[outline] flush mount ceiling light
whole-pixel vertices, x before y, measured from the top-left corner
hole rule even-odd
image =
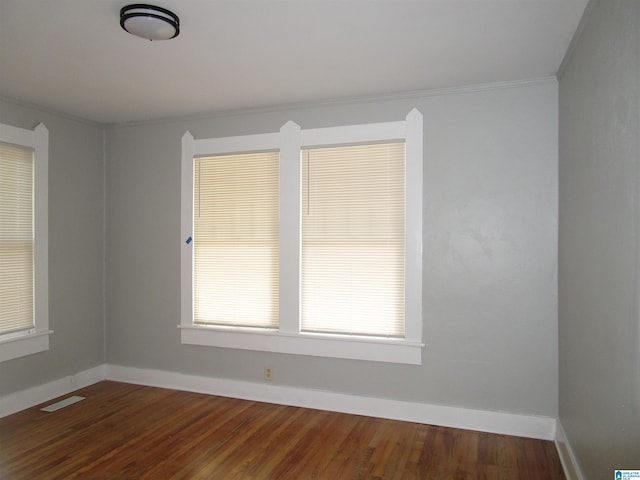
[[[133,4],[123,7],[120,11],[120,24],[123,29],[129,33],[150,40],[166,40],[174,38],[179,35],[179,17],[172,12],[163,8],[146,4]]]

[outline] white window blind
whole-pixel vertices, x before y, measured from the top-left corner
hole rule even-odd
[[[34,287],[33,264],[34,254],[33,209],[34,158],[32,149],[18,146],[0,143],[0,333],[8,333],[34,328]]]
[[[398,142],[377,144],[303,149],[301,175],[302,254],[301,275],[301,327],[303,332],[316,332],[396,337],[403,337],[405,332],[404,306],[405,250],[405,143]]]
[[[200,324],[271,328],[278,328],[279,250],[279,152],[251,153],[194,158],[194,195],[193,324]]]

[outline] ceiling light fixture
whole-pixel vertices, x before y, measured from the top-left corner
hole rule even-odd
[[[174,38],[179,35],[179,17],[172,12],[163,8],[146,4],[131,4],[120,9],[120,24],[123,29],[129,33],[150,40],[166,40]]]

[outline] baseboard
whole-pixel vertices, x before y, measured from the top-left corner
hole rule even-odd
[[[130,383],[182,390],[242,399],[346,413],[472,430],[548,440],[555,440],[559,444],[556,428],[556,420],[550,417],[524,415],[387,399],[376,398],[322,391],[190,375],[178,373],[105,364],[70,376],[0,398],[0,418],[67,394],[105,379]]]
[[[102,365],[41,385],[0,397],[0,418],[4,417],[39,404],[64,395],[93,384],[105,379],[105,365]]]
[[[565,473],[567,480],[585,480],[583,475],[567,437],[560,420],[557,420],[555,442],[557,451]]]
[[[273,385],[197,376],[178,373],[111,365],[106,365],[106,378],[110,380],[217,395],[242,399],[346,413],[415,422],[420,423],[549,440],[555,440],[556,419],[548,417],[523,415],[403,401],[375,398]]]

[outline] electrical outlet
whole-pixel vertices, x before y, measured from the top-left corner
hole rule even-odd
[[[268,381],[272,381],[273,379],[273,371],[272,367],[264,367],[264,379]]]

